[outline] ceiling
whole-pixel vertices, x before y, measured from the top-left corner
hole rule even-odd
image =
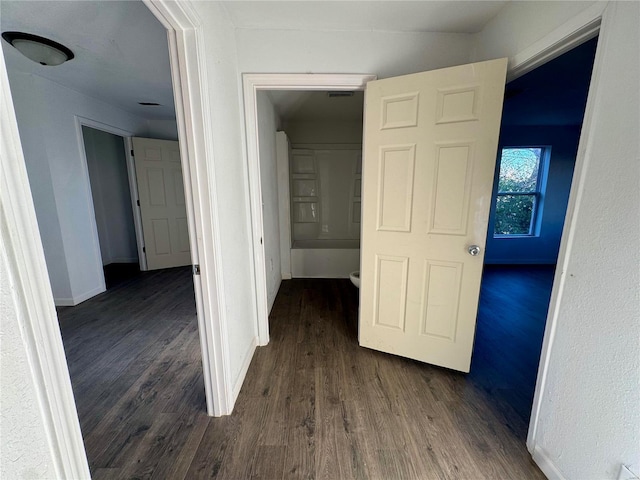
[[[141,1],[2,1],[0,22],[2,31],[22,31],[50,38],[70,48],[76,56],[73,60],[57,67],[41,66],[23,57],[19,52],[2,41],[8,68],[40,76],[148,119],[175,119],[166,31]],[[502,1],[232,1],[222,2],[235,26],[239,28],[345,30],[375,30],[417,32],[428,31],[470,33],[478,32],[507,2]],[[156,102],[162,106],[140,106],[137,102]]]
[[[57,67],[41,66],[25,58],[16,50],[2,41],[8,68],[35,74],[149,119],[175,119],[166,31],[141,1],[1,1],[0,23],[2,31],[17,30],[48,37],[69,47],[76,54],[73,60]],[[237,28],[282,28],[291,29],[431,31],[469,33],[478,32],[507,2],[501,1],[232,1],[222,2]],[[505,103],[504,123],[515,125],[573,125],[581,122],[595,48],[594,40],[512,82],[507,89],[510,93]],[[361,94],[348,98],[327,99],[323,92],[297,92],[286,95],[281,92],[271,92],[272,98],[283,118],[308,119],[313,114],[318,118],[358,119],[361,115]],[[156,102],[162,106],[140,106],[137,102]]]
[[[12,70],[35,74],[148,119],[174,119],[175,115],[166,30],[141,1],[2,1],[0,23],[2,31],[22,31],[50,38],[70,48],[76,57],[72,60],[57,67],[43,66],[29,60],[5,42],[1,40],[8,68]],[[140,106],[137,102],[155,102],[162,106]]]

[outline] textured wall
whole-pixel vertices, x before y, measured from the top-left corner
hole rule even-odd
[[[595,113],[592,125],[584,125],[588,142],[581,202],[576,215],[559,312],[559,317],[540,414],[539,428],[536,443],[546,451],[568,479],[615,479],[621,462],[640,467],[640,282],[640,256],[637,244],[640,230],[640,120],[639,28],[640,4],[633,2],[619,2],[608,5],[601,37],[599,79],[591,100]]]
[[[321,31],[236,29],[239,68],[241,73],[350,73],[375,74],[382,78],[463,64],[469,62],[472,36],[467,34],[364,31]]]
[[[0,478],[9,479],[55,478],[54,466],[45,434],[45,425],[39,409],[36,393],[28,361],[26,348],[23,342],[18,321],[20,313],[19,304],[5,249],[1,248],[0,256],[0,393],[2,391],[0,417],[0,436],[2,443],[0,450]]]

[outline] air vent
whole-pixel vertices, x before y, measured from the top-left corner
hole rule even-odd
[[[352,97],[355,93],[352,91],[328,91],[327,94],[329,98],[348,97]]]
[[[151,102],[137,102],[142,106],[160,106],[160,104],[159,103]]]

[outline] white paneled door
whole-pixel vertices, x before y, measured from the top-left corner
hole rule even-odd
[[[178,142],[134,137],[133,142],[135,165],[146,257],[149,270],[189,265],[191,261],[183,180]]]
[[[359,340],[362,346],[465,372],[469,372],[474,335],[503,99],[507,61],[502,59],[369,82],[366,87],[363,177],[362,241]]]

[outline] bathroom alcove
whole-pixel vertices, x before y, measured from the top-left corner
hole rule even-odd
[[[289,91],[258,91],[258,127],[263,213],[265,258],[269,309],[272,304],[281,279],[296,278],[349,278],[350,271],[359,270],[362,154],[363,92]]]

